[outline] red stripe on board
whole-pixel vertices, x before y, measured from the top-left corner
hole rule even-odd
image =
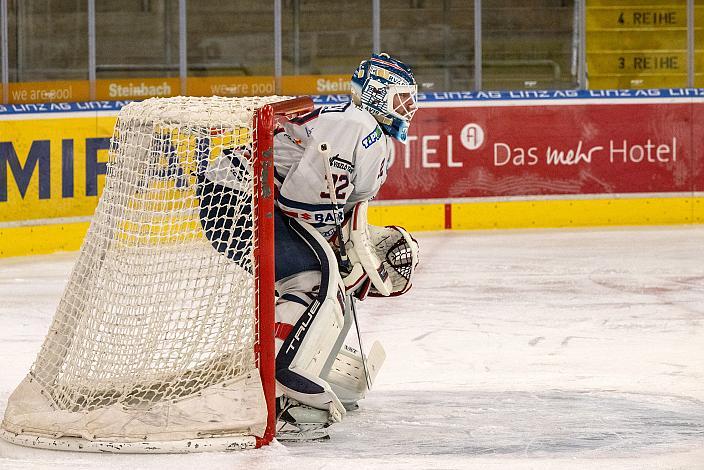
[[[293,329],[293,325],[279,322],[275,323],[275,337],[285,341]]]
[[[452,204],[448,203],[446,204],[445,205],[445,229],[452,229]]]

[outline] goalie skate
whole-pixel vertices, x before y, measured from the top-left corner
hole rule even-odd
[[[330,410],[322,410],[304,405],[294,400],[284,396],[277,399],[277,431],[276,438],[280,441],[286,442],[305,441],[313,441],[329,439],[328,427],[334,422],[338,422],[343,418],[333,405]]]

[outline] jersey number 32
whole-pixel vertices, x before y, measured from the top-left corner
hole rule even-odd
[[[332,175],[335,188],[335,195],[338,200],[346,200],[346,189],[349,185],[349,179],[347,174],[334,174]],[[319,194],[321,198],[329,199],[330,195],[328,191],[323,191]]]

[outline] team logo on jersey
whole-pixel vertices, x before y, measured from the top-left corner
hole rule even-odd
[[[350,162],[340,157],[338,153],[330,160],[331,167],[342,170],[348,173],[352,173],[354,169],[354,165]]]
[[[380,127],[376,126],[375,130],[362,139],[362,146],[366,149],[370,147],[375,143],[381,139],[383,133]]]

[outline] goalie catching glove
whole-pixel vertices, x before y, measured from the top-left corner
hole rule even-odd
[[[402,227],[394,226],[379,227],[367,224],[367,202],[360,202],[354,208],[351,215],[345,222],[342,229],[346,252],[349,259],[349,268],[341,272],[347,293],[352,294],[363,300],[367,295],[376,296],[398,296],[408,291],[411,286],[413,274],[419,260],[419,249],[417,241]]]

